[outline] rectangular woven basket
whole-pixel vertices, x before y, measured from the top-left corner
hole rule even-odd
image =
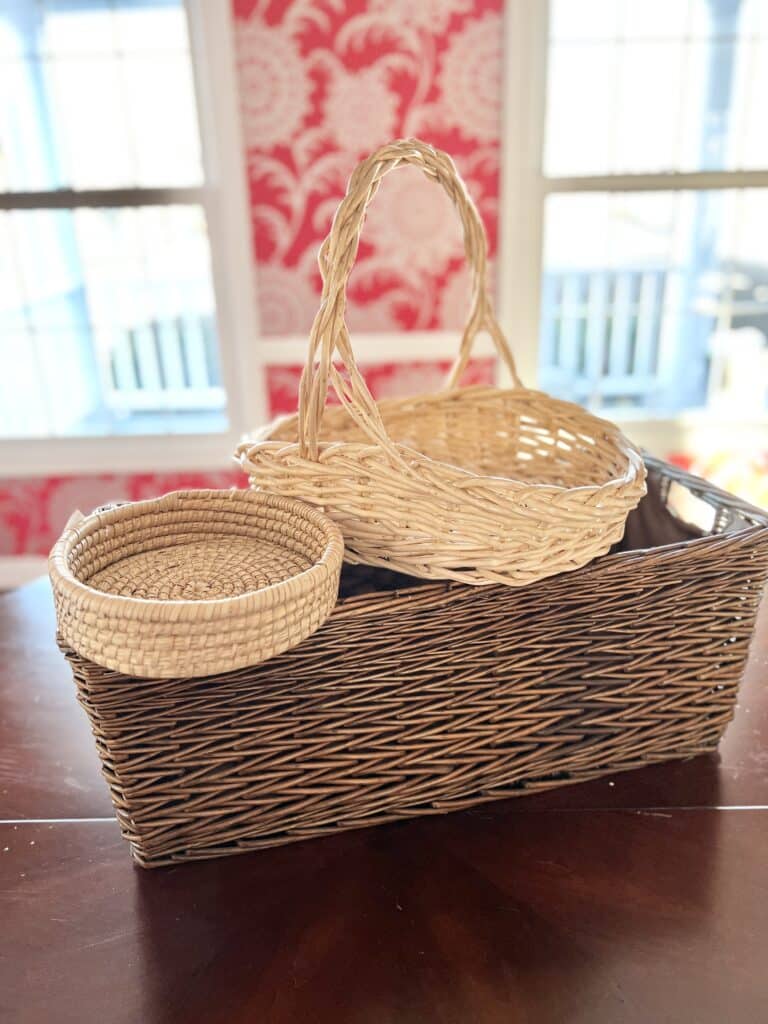
[[[138,863],[147,867],[234,853],[419,815],[451,811],[665,760],[689,757],[715,748],[731,716],[768,567],[768,515],[693,477],[649,458],[649,493],[631,517],[620,548],[579,570],[520,589],[428,582],[364,567],[348,567],[342,581],[342,598],[326,624],[300,646],[258,666],[200,679],[139,680],[100,667],[64,647],[93,730],[120,825]],[[710,506],[712,523],[706,534],[671,512],[670,502],[680,497]]]

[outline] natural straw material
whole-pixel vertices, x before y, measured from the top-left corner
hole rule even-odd
[[[258,663],[299,643],[325,620],[336,600],[344,544],[337,527],[317,510],[295,500],[254,492],[202,490],[174,492],[158,499],[107,507],[85,518],[76,512],[53,550],[49,564],[61,637],[84,657],[115,671],[151,677],[203,676]]]
[[[645,493],[642,458],[613,424],[597,418],[577,406],[522,387],[508,346],[492,312],[486,289],[486,238],[479,216],[449,156],[414,139],[389,144],[358,165],[319,256],[324,279],[321,305],[311,331],[307,362],[301,379],[298,415],[278,422],[238,448],[238,457],[255,488],[305,499],[323,508],[343,529],[347,560],[394,569],[423,578],[450,579],[472,584],[501,583],[518,586],[583,565],[621,538],[627,514]],[[357,367],[345,322],[346,286],[356,255],[365,212],[385,175],[404,165],[415,166],[449,194],[462,220],[466,256],[471,272],[471,310],[446,390],[436,395],[375,403]],[[486,387],[457,389],[477,334],[488,331],[515,386],[509,390]],[[329,380],[343,407],[325,408]],[[334,366],[334,359],[343,365],[346,375]]]
[[[259,666],[204,679],[138,680],[101,668],[64,645],[92,726],[120,825],[139,863],[152,866],[243,851],[417,815],[442,813],[501,797],[520,795],[642,765],[712,751],[731,717],[768,565],[768,516],[673,468],[651,465],[649,494],[630,516],[622,549],[582,569],[517,590],[502,586],[478,588],[399,577],[380,569],[345,567],[342,588],[347,593],[318,632],[297,647]],[[668,511],[666,502],[680,495],[697,495],[709,504],[713,534],[704,536]]]

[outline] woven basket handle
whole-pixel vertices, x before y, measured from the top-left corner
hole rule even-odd
[[[385,175],[399,166],[410,165],[418,167],[429,178],[443,186],[457,210],[463,225],[465,254],[471,273],[471,307],[457,356],[449,373],[446,386],[455,389],[469,360],[475,338],[483,329],[489,333],[516,386],[521,386],[512,354],[493,313],[487,291],[487,240],[480,217],[449,155],[418,140],[399,140],[384,146],[360,163],[351,176],[346,194],[337,211],[329,234],[320,249],[319,260],[323,280],[322,301],[310,333],[308,357],[300,381],[298,426],[301,457],[317,459],[319,430],[330,380],[342,404],[365,434],[399,460],[397,450],[387,435],[376,404],[357,367],[345,321],[347,282],[355,261],[366,211]],[[334,364],[334,357],[344,365],[349,379],[345,380]]]

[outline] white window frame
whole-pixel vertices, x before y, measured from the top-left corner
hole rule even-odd
[[[549,0],[506,0],[505,17],[499,262],[499,319],[513,349],[523,382],[534,388],[538,377],[544,208],[547,196],[555,193],[699,190],[768,186],[768,171],[741,171],[615,175],[572,177],[546,177],[543,166],[549,36]],[[768,437],[768,416],[757,413],[748,417],[694,410],[671,417],[617,413],[610,413],[635,442],[661,457],[676,452],[766,445]]]
[[[223,381],[227,397],[228,431],[194,434],[105,435],[94,437],[62,437],[0,440],[0,477],[33,476],[226,468],[244,428],[265,421],[267,410],[265,378],[260,350],[246,170],[240,124],[232,17],[229,4],[199,0],[185,0],[204,165],[204,183],[201,190],[209,237],[216,308],[216,320]]]

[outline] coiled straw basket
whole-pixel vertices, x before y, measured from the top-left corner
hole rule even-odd
[[[298,415],[276,422],[238,448],[238,458],[255,488],[304,499],[320,507],[342,527],[348,561],[384,567],[424,578],[449,579],[477,585],[496,583],[520,586],[585,564],[622,537],[627,515],[645,493],[645,470],[639,454],[615,426],[576,406],[522,386],[511,353],[493,313],[486,288],[487,242],[479,216],[449,156],[415,139],[387,144],[357,166],[319,256],[324,279],[321,304],[311,331],[307,361],[301,380]],[[471,308],[457,357],[442,393],[375,403],[357,367],[345,321],[346,286],[356,255],[365,213],[384,175],[403,165],[414,165],[447,191],[462,221],[466,256],[471,272]],[[487,387],[457,388],[477,334],[488,331],[514,383],[510,390]],[[329,381],[342,407],[325,407]]]
[[[256,664],[300,643],[324,622],[336,602],[344,544],[337,527],[317,510],[295,500],[251,492],[202,490],[173,492],[161,498],[106,507],[87,517],[75,512],[51,554],[49,565],[60,639],[83,656],[106,668],[141,677],[197,677]]]

